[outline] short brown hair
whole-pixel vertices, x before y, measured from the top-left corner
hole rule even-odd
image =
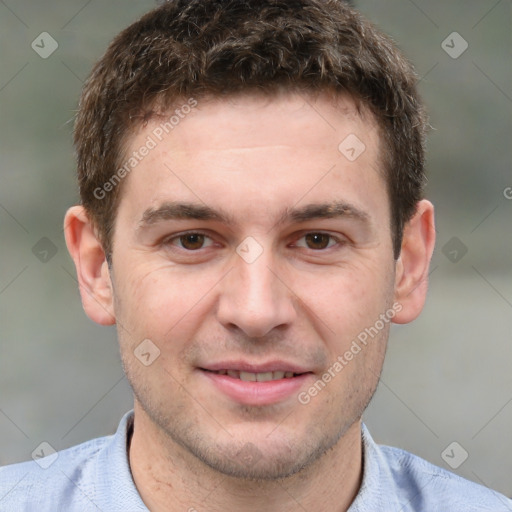
[[[319,92],[331,90],[348,94],[372,112],[380,127],[383,165],[390,203],[394,256],[399,256],[404,225],[414,214],[417,203],[422,197],[425,179],[424,164],[424,143],[427,124],[424,110],[416,89],[416,76],[411,66],[391,41],[342,0],[169,0],[124,30],[112,41],[105,54],[95,65],[84,87],[75,124],[74,138],[76,150],[81,201],[97,230],[107,257],[111,255],[114,224],[121,186],[109,187],[109,193],[99,196],[98,192],[112,177],[121,164],[124,146],[132,130],[168,109],[180,99],[222,96],[253,91],[275,94],[279,90]]]

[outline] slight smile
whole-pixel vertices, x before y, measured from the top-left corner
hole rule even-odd
[[[312,371],[298,366],[283,362],[275,361],[275,362],[259,365],[241,362],[233,363],[223,362],[214,364],[207,367],[198,368],[204,376],[214,383],[217,389],[234,401],[246,405],[261,406],[275,404],[283,401],[296,394],[300,389],[313,375]]]

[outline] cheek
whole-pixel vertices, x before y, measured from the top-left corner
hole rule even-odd
[[[166,343],[170,338],[174,338],[176,331],[188,332],[198,325],[198,317],[202,315],[208,302],[208,295],[215,283],[207,279],[200,278],[197,272],[174,272],[170,267],[163,267],[149,270],[139,267],[136,272],[127,272],[122,288],[118,290],[117,299],[116,318],[125,323],[137,339],[141,337],[153,339],[160,343]]]
[[[338,269],[328,275],[316,276],[316,279],[306,278],[300,285],[297,281],[297,290],[301,288],[306,292],[300,296],[306,304],[329,328],[329,338],[345,341],[356,335],[367,326],[372,325],[389,306],[389,301],[393,291],[393,274],[382,272],[383,266],[375,262],[367,262]]]

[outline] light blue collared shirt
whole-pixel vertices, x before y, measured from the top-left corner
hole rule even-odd
[[[129,411],[122,419],[115,435],[92,440],[44,458],[0,468],[0,512],[129,512],[148,511],[135,487],[129,467],[127,443],[133,424],[133,411]],[[494,491],[464,479],[403,450],[376,444],[364,424],[362,429],[364,468],[362,486],[348,512],[512,512],[512,500]]]

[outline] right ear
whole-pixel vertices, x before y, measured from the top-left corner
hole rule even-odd
[[[108,264],[103,248],[97,236],[94,227],[85,210],[82,206],[73,206],[66,212],[64,223],[64,232],[68,250],[75,264],[83,308],[90,319],[101,325],[111,325],[115,323],[115,318],[113,304],[113,291]]]

